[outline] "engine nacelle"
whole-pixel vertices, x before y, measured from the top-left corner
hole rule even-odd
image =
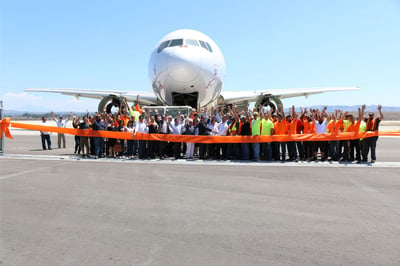
[[[283,105],[279,97],[273,96],[270,94],[266,94],[264,95],[260,95],[257,99],[255,103],[255,107],[256,107],[258,111],[260,105],[265,106],[269,106],[273,109],[272,113],[273,112],[278,108],[276,107],[280,108],[278,109],[280,113],[283,113]]]
[[[112,109],[113,107],[118,108],[120,108],[122,102],[127,109],[128,107],[129,106],[125,106],[125,102],[122,97],[119,97],[114,95],[110,95],[105,97],[99,102],[98,109],[98,113],[103,113],[104,111],[107,113],[112,113]]]

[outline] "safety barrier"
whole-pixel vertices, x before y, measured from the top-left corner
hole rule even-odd
[[[187,135],[159,134],[144,134],[140,133],[134,134],[125,132],[101,131],[88,129],[88,130],[68,128],[62,128],[50,126],[35,125],[17,122],[11,122],[11,118],[6,118],[0,121],[0,137],[4,131],[5,136],[12,139],[13,138],[9,130],[10,127],[29,130],[43,131],[90,137],[99,137],[121,139],[149,140],[156,141],[182,142],[203,143],[251,143],[274,142],[307,141],[322,141],[345,140],[360,139],[378,136],[400,136],[400,130],[388,130],[372,132],[372,131],[356,133],[349,132],[343,133],[309,134],[294,134],[284,135],[262,136],[209,136]]]

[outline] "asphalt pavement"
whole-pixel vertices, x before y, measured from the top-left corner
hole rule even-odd
[[[282,163],[187,160],[171,160],[81,159],[73,153],[73,137],[67,136],[67,149],[41,150],[40,135],[15,135],[13,140],[6,140],[4,156],[0,156],[0,252],[0,264],[5,265],[400,265],[400,157],[397,152],[400,147],[400,138],[385,137],[379,138],[376,164],[355,164],[331,162],[290,162]],[[56,148],[56,138],[54,134],[51,139]]]

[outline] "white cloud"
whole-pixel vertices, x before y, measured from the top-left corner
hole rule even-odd
[[[45,111],[62,111],[81,112],[85,112],[87,109],[92,112],[97,111],[98,99],[88,99],[82,98],[78,100],[74,98],[69,96],[59,95],[52,95],[46,94],[46,96],[40,96],[31,94],[26,92],[18,93],[7,92],[0,98],[3,102],[3,107],[5,110],[26,111],[38,112]]]
[[[24,106],[33,106],[37,107],[41,105],[42,103],[43,97],[41,96],[32,95],[25,92],[19,94],[10,92],[8,92],[1,96],[0,100],[4,101],[3,102],[3,107],[4,109],[13,110],[23,110]]]
[[[18,100],[40,100],[44,97],[40,96],[32,95],[26,92],[20,93],[20,94],[9,92],[8,92],[1,97],[5,100],[7,99],[9,100],[13,99]]]

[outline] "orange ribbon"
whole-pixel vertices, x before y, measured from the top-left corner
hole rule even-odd
[[[11,121],[12,120],[8,117],[6,118],[1,120],[0,123],[0,139],[2,138],[3,134],[8,138],[13,139],[13,138],[9,130],[10,125]]]
[[[14,122],[12,122],[10,127],[23,129],[61,133],[80,136],[93,137],[99,137],[121,139],[148,140],[155,141],[183,142],[200,143],[251,143],[274,142],[307,141],[326,141],[343,140],[362,139],[377,136],[400,136],[400,130],[375,131],[371,131],[356,133],[351,132],[341,133],[311,134],[274,135],[272,136],[209,136],[187,135],[159,134],[146,134],[138,133],[134,135],[132,133],[109,131],[99,131],[90,129],[86,130],[81,129],[65,128],[50,126],[36,125]],[[12,137],[9,131],[10,123],[10,118],[6,118],[1,121],[1,129],[9,139]]]

